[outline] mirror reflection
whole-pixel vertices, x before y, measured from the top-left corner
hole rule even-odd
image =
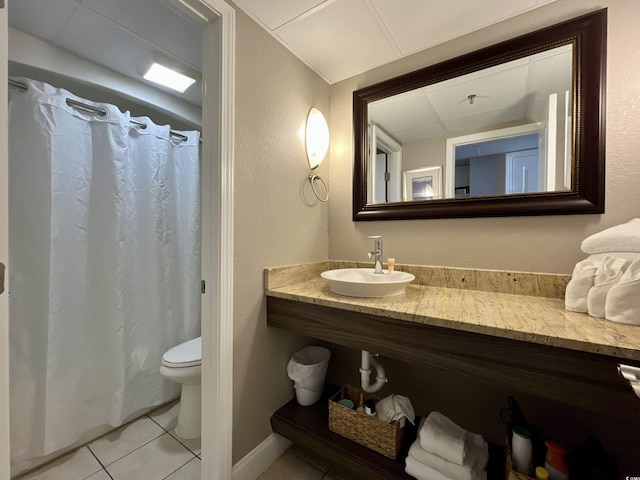
[[[573,158],[572,154],[573,116],[574,44],[568,43],[538,53],[367,103],[368,133],[367,204],[374,204],[506,195],[546,192],[572,191]]]

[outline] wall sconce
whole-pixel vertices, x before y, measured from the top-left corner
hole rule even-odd
[[[312,172],[321,164],[325,157],[329,146],[329,129],[326,121],[322,113],[315,108],[311,108],[308,115],[306,125],[305,134],[307,157],[311,172],[308,177],[314,194],[321,202],[326,202],[329,198],[329,191],[327,186],[323,179],[318,175]],[[325,194],[322,198],[316,190],[316,183],[321,183],[325,190]]]

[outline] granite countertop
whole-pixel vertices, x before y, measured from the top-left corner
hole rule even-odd
[[[612,356],[624,359],[640,360],[640,327],[621,324],[564,309],[564,290],[570,277],[565,275],[405,265],[397,265],[395,269],[411,272],[417,277],[402,295],[383,298],[356,298],[335,294],[329,290],[327,281],[319,276],[322,271],[338,268],[371,267],[369,263],[327,261],[265,269],[265,294],[269,296],[452,329]]]

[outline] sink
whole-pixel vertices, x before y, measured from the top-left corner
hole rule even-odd
[[[373,268],[347,268],[326,271],[321,273],[321,277],[328,280],[330,290],[335,293],[348,296],[359,297],[384,297],[398,295],[404,293],[406,286],[416,277],[408,272],[394,271],[390,273],[385,270],[383,274],[374,274]]]

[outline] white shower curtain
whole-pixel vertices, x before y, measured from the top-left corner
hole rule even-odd
[[[84,432],[103,425],[119,426],[126,417],[142,409],[165,402],[178,394],[179,386],[158,374],[162,356],[169,347],[200,335],[200,227],[199,132],[183,132],[186,142],[170,135],[169,126],[157,126],[148,117],[135,118],[147,125],[144,129],[131,124],[129,112],[122,113],[115,106],[88,101],[44,83],[18,79],[29,86],[26,92],[10,88],[9,111],[10,211],[10,394],[12,462],[48,454],[76,442]],[[106,110],[104,117],[66,104],[68,98]]]

